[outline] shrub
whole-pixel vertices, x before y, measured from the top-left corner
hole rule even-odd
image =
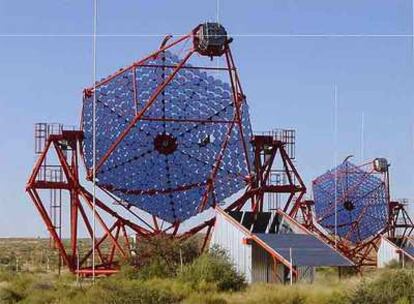
[[[392,269],[382,272],[378,275],[372,278],[366,278],[361,283],[350,295],[350,303],[355,304],[363,303],[366,304],[398,303],[397,302],[403,303],[409,299],[414,299],[414,273],[413,271],[401,269],[397,270]]]
[[[17,295],[22,299],[24,299],[27,295],[29,291],[31,286],[35,280],[33,275],[24,273],[18,273],[20,274],[15,274],[15,275],[12,279],[8,281],[8,289]]]
[[[149,280],[148,282],[136,280],[127,280],[105,279],[97,283],[97,284],[86,290],[86,292],[80,296],[74,298],[72,303],[103,304],[116,304],[120,303],[125,304],[162,304],[177,303],[183,299],[168,288],[159,288],[155,285],[151,285]]]
[[[228,303],[224,297],[216,294],[214,293],[206,293],[208,294],[202,293],[196,293],[191,295],[183,301],[183,304],[191,304],[195,303],[200,304],[226,304]]]
[[[5,270],[0,269],[0,282],[7,282],[11,280],[14,276],[13,272]]]
[[[156,277],[163,278],[168,278],[176,276],[181,267],[181,263],[185,264],[190,263],[198,256],[200,248],[198,239],[194,237],[185,242],[163,235],[159,235],[148,239],[143,239],[139,241],[136,250],[136,254],[132,259],[131,263],[122,267],[121,276],[122,276],[132,279],[147,279]],[[136,266],[131,268],[130,265]]]
[[[12,290],[8,289],[10,288],[3,287],[2,289],[0,286],[0,303],[3,304],[13,304],[19,302],[22,298],[21,296]]]
[[[404,297],[402,298],[401,298],[395,303],[398,304],[410,304],[413,302],[408,299],[409,298]]]
[[[395,259],[392,260],[388,263],[386,264],[386,268],[391,269],[400,269],[401,267],[401,265],[399,261]]]
[[[242,274],[238,273],[225,251],[218,248],[214,248],[208,252],[195,259],[191,264],[185,266],[183,270],[179,275],[180,280],[189,284],[197,290],[204,291],[213,290],[216,288],[220,291],[238,291],[244,289],[246,286],[246,282],[244,277]]]
[[[19,302],[17,303],[26,304],[50,304],[55,303],[59,300],[59,296],[58,298],[57,295],[54,290],[42,291],[38,290],[40,291],[33,291],[27,294],[27,296]]]

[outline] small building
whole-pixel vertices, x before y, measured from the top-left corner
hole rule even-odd
[[[396,262],[403,267],[407,265],[413,265],[414,261],[414,241],[410,238],[393,238],[385,236],[381,236],[379,247],[377,253],[377,264],[378,268],[383,268],[392,263]]]
[[[354,266],[353,262],[329,245],[324,242],[282,211],[253,213],[246,211],[233,211],[227,212],[217,207],[216,211],[217,215],[210,246],[217,245],[226,250],[239,272],[243,273],[249,283],[259,282],[282,283],[301,281],[306,282],[313,282],[316,267],[350,267]]]

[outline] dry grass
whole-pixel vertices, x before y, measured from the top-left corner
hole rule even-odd
[[[114,277],[99,279],[97,284],[93,286],[87,282],[83,282],[82,286],[77,285],[74,276],[66,273],[59,278],[53,271],[45,272],[43,260],[39,258],[48,247],[48,240],[36,240],[15,239],[11,240],[0,240],[0,261],[8,261],[10,257],[18,255],[21,260],[28,259],[32,266],[17,273],[10,265],[4,264],[0,271],[0,304],[7,303],[83,303],[87,304],[138,303],[147,304],[159,303],[240,304],[351,304],[383,304],[394,303],[403,304],[414,303],[411,299],[414,293],[414,270],[389,269],[368,273],[362,278],[358,276],[349,277],[339,280],[337,273],[331,269],[323,269],[317,273],[315,284],[298,284],[294,286],[290,286],[263,284],[253,284],[243,291],[233,292],[224,292],[219,290],[216,280],[217,267],[210,267],[213,272],[195,284],[191,281],[201,277],[197,271],[201,269],[205,271],[211,263],[207,260],[200,259],[184,268],[188,271],[185,276],[185,281],[181,275],[158,278],[153,278],[140,275],[136,276],[129,276],[127,272]]]

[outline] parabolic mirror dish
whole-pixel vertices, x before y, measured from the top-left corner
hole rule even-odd
[[[144,108],[163,82],[171,75],[181,59],[166,50],[157,56],[130,67],[98,83],[95,93],[85,94],[82,115],[82,125],[84,133],[84,157],[87,168],[91,171],[93,164],[93,101],[96,96],[96,163],[100,161],[123,131],[132,123],[132,128],[101,165],[97,167],[96,180],[98,186],[112,193],[124,201],[169,222],[181,222],[200,212],[200,205],[202,198],[206,198],[203,210],[219,202],[245,187],[245,178],[249,173],[249,160],[252,160],[252,148],[250,142],[252,133],[246,100],[235,106],[232,87],[224,81],[188,64],[178,71],[170,83],[163,89],[150,107]],[[132,120],[142,114],[134,125]]]
[[[335,233],[335,207],[336,209],[336,227],[337,235],[354,243],[357,243],[376,235],[384,229],[386,225],[388,216],[388,197],[386,184],[372,169],[366,170],[353,164],[349,161],[345,161],[340,165],[324,174],[313,181],[313,192],[315,204],[315,212],[317,222],[333,234]]]

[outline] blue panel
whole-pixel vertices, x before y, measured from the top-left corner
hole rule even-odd
[[[315,267],[326,266],[353,266],[352,262],[351,262],[339,253],[314,236],[303,234],[295,234],[291,233],[287,234],[271,234],[258,233],[254,234],[288,261],[292,258],[292,264],[296,266],[311,266]]]
[[[376,176],[346,161],[334,169],[327,172],[313,181],[313,190],[315,205],[315,211],[318,222],[324,227],[334,233],[335,219],[335,200],[337,208],[337,231],[338,235],[354,242],[362,241],[370,237],[375,235],[385,227],[388,216],[388,206],[386,188],[384,182]]]
[[[414,247],[410,246],[411,247],[404,247],[403,249],[405,252],[413,257],[414,257]]]
[[[219,203],[245,186],[244,177],[249,174],[246,158],[253,160],[253,151],[250,141],[252,134],[247,104],[243,103],[241,110],[241,125],[235,124],[229,134],[231,124],[223,121],[234,121],[235,109],[230,85],[198,69],[186,69],[179,71],[109,157],[97,173],[98,185],[110,191],[127,202],[170,222],[182,221],[198,213],[201,200],[206,190],[206,183],[210,176],[224,140],[229,136],[229,143],[224,151],[222,160],[206,207]],[[131,70],[126,70],[103,85],[96,87],[96,117],[97,163],[138,112],[142,111],[157,88],[173,71],[172,65],[176,65],[181,59],[166,51],[164,55],[149,60],[137,68],[135,73]],[[84,100],[83,112],[84,148],[85,161],[88,168],[92,168],[92,124],[93,96]],[[168,140],[161,141],[168,151],[164,151],[162,146],[157,148],[156,142],[162,136],[167,136]],[[246,148],[242,145],[241,137],[246,141]]]

